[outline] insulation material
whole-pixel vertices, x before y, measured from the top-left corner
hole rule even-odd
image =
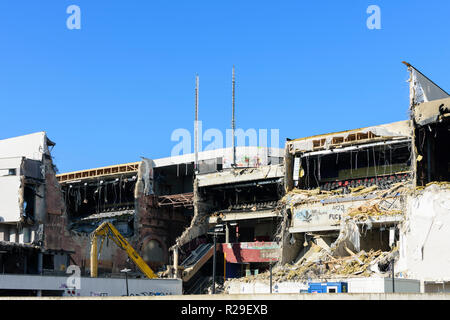
[[[408,182],[400,182],[394,184],[387,190],[380,190],[376,185],[368,187],[361,186],[354,188],[350,194],[344,195],[334,195],[329,191],[320,190],[319,188],[312,190],[303,190],[295,189],[287,195],[282,200],[292,208],[292,226],[297,232],[327,230],[337,229],[342,220],[348,217],[352,218],[355,222],[365,222],[376,221],[384,217],[396,218],[400,219],[404,211],[403,196],[409,190],[409,186]]]
[[[400,232],[400,259],[398,263],[397,270],[405,273],[410,277],[420,278],[426,280],[450,280],[450,270],[448,267],[450,263],[450,253],[448,249],[450,245],[450,200],[450,184],[446,183],[436,183],[428,186],[417,194],[410,197],[406,220],[401,227]]]
[[[392,252],[384,252],[380,250],[361,251],[355,254],[339,257],[341,256],[333,257],[324,249],[312,243],[310,250],[300,259],[293,265],[286,264],[277,266],[273,269],[272,274],[274,283],[284,281],[305,281],[311,279],[330,279],[354,277],[383,276],[389,272],[387,266],[396,254],[395,248]],[[267,282],[271,274],[267,271],[256,275],[252,275],[230,281],[238,281],[244,283],[253,283],[257,281]],[[386,271],[380,271],[381,268]]]
[[[349,218],[347,218],[342,220],[339,235],[337,239],[331,246],[331,248],[335,255],[341,255],[339,256],[345,255],[345,251],[349,249],[355,251],[360,251],[360,234],[359,229],[355,221]]]
[[[371,139],[380,138],[408,137],[412,137],[412,128],[409,120],[405,120],[388,124],[381,125],[346,131],[299,139],[290,142],[293,146],[291,153],[314,151],[316,146],[316,141],[321,140],[321,147],[328,149],[334,145],[340,144],[335,141],[340,141],[345,142],[349,136],[358,134],[362,136],[366,134],[368,138],[361,140],[365,143]],[[369,138],[372,134],[376,136]],[[356,143],[359,140],[355,140]]]
[[[176,248],[180,248],[187,243],[191,241],[201,235],[205,234],[207,231],[209,226],[207,222],[208,215],[204,212],[203,203],[200,198],[198,192],[198,181],[196,177],[193,184],[194,202],[194,215],[192,219],[189,227],[184,230],[181,236],[176,239],[176,244],[169,249],[173,250]]]
[[[135,189],[139,192],[143,192],[144,195],[154,195],[154,164],[153,160],[142,157],[142,160],[139,165],[138,174],[138,181]],[[139,198],[137,194],[135,194],[135,198]],[[142,184],[143,181],[143,186]]]

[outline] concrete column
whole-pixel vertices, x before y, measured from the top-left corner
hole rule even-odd
[[[24,227],[23,230],[23,243],[30,243],[31,241],[31,232],[30,228],[26,227]]]
[[[225,243],[230,243],[230,227],[228,223],[225,223]]]
[[[175,247],[173,253],[174,263],[173,261],[174,274],[174,278],[177,278],[178,276],[178,258],[179,254],[178,251],[178,247]]]
[[[10,241],[9,232],[9,226],[7,225],[0,225],[0,241]]]
[[[285,191],[288,192],[292,190],[294,186],[293,181],[293,160],[294,156],[293,155],[289,153],[289,145],[286,141],[285,148],[285,160],[284,158],[285,165],[285,172],[284,183]]]
[[[9,234],[10,238],[9,242],[18,242],[18,238],[17,229],[13,227],[11,227]]]
[[[42,274],[43,270],[43,254],[44,253],[40,252],[38,254],[38,264],[37,268],[38,274]]]
[[[246,264],[245,266],[246,272],[246,276],[251,275],[251,273],[250,264]]]

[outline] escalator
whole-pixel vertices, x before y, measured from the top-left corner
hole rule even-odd
[[[182,262],[180,266],[183,267],[183,271],[182,276],[183,282],[188,282],[200,269],[213,255],[214,251],[213,248],[215,244],[207,243],[205,244],[201,244],[198,248],[191,252],[191,254]]]

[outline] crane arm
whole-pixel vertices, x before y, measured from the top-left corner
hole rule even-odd
[[[91,246],[91,277],[97,277],[98,262],[98,258],[97,241],[98,237],[110,237],[116,244],[120,248],[126,251],[128,255],[143,273],[149,278],[158,278],[153,271],[122,235],[120,233],[110,222],[104,222],[92,233]]]

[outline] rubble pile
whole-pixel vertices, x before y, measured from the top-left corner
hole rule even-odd
[[[380,208],[380,207],[376,202],[375,204],[365,205],[360,206],[355,208],[351,208],[346,214],[348,216],[353,218],[354,220],[359,221],[367,220],[370,217],[368,216],[373,217],[387,215],[397,215],[402,214],[402,210],[387,210]]]
[[[286,264],[283,266],[276,266],[272,271],[272,282],[295,281],[306,281],[310,279],[325,279],[357,277],[369,277],[376,274],[378,275],[389,274],[391,260],[396,257],[398,253],[396,247],[391,251],[371,250],[367,252],[363,250],[355,254],[348,249],[350,255],[342,257],[335,257],[325,249],[311,242],[311,248],[300,260],[293,264]],[[252,275],[237,279],[230,279],[226,281],[254,282],[255,281],[268,282],[270,278],[270,272],[266,271],[257,275]]]
[[[387,189],[380,188],[378,185],[350,187],[346,188],[347,192],[344,193],[342,188],[334,190],[328,191],[319,188],[308,190],[295,188],[285,195],[281,200],[282,203],[294,203],[297,205],[313,201],[318,201],[326,199],[349,197],[365,197],[369,195],[373,195],[375,199],[379,200],[394,194],[403,194],[411,191],[412,184],[408,181],[394,183]]]

